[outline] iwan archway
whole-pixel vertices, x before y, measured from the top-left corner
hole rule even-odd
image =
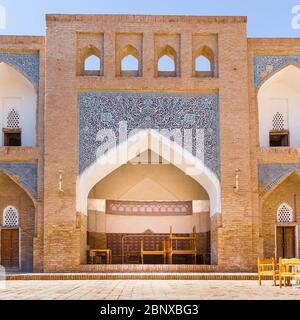
[[[291,63],[278,71],[267,79],[260,87],[258,93],[259,130],[260,147],[300,147],[300,128],[298,121],[300,114],[299,102],[300,100],[300,69],[299,65],[293,64]]]
[[[171,263],[210,263],[210,216],[221,211],[220,189],[219,180],[211,170],[204,165],[202,161],[194,156],[177,144],[153,129],[139,131],[118,146],[110,150],[102,156],[91,166],[82,173],[77,182],[77,211],[87,216],[87,228],[86,239],[82,239],[83,253],[95,248],[105,247],[112,250],[113,263],[129,263],[128,253],[140,251],[143,240],[145,247],[150,246],[147,250],[159,251],[163,250],[163,241],[166,240],[172,226],[174,234],[186,237],[193,235],[193,226],[196,234],[197,248],[201,260],[185,259],[174,259]],[[157,156],[155,164],[143,161],[151,153],[151,158]],[[165,262],[162,256],[162,260],[148,258],[151,263],[162,261]],[[177,244],[184,251],[189,245]],[[132,258],[135,263],[142,262],[138,257]],[[86,261],[83,256],[82,262]]]

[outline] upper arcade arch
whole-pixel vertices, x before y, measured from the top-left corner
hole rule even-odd
[[[300,98],[300,66],[293,64],[289,64],[278,71],[262,83],[257,93],[259,122],[259,139],[261,147],[278,146],[283,146],[300,147],[300,127],[297,120],[300,118],[300,110],[299,106]],[[276,143],[275,139],[283,139],[281,136],[286,140]]]

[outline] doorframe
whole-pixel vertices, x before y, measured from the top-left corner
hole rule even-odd
[[[295,241],[295,258],[299,258],[299,251],[298,234],[299,234],[298,229],[298,223],[293,222],[291,223],[275,223],[275,258],[276,262],[278,258],[277,255],[277,227],[294,227]]]
[[[2,230],[13,229],[13,230],[18,229],[19,235],[19,267],[18,267],[20,271],[22,266],[21,261],[21,250],[22,252],[21,243],[21,227],[10,227],[0,226],[0,249],[1,251],[2,236]],[[2,262],[2,260],[1,262],[2,258],[1,252],[0,250],[0,266]]]

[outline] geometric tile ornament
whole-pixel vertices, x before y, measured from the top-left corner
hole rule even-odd
[[[255,87],[259,87],[260,84],[267,78],[268,78],[278,70],[283,67],[291,63],[295,64],[300,66],[300,55],[256,55],[254,58],[254,83]]]
[[[24,53],[4,52],[0,52],[0,62],[4,62],[10,65],[22,74],[34,85],[35,89],[39,89],[39,53],[35,52],[31,53]]]
[[[4,173],[16,175],[19,177],[19,181],[22,186],[36,199],[37,198],[38,188],[38,181],[37,176],[38,178],[37,162],[0,162],[0,171],[3,171]]]
[[[196,129],[204,129],[204,164],[214,172],[217,177],[220,177],[219,152],[219,127],[218,104],[218,95],[214,93],[210,94],[203,94],[152,92],[105,91],[80,91],[78,94],[78,122],[79,124],[78,135],[79,148],[78,153],[78,172],[81,173],[96,161],[96,151],[101,144],[96,138],[98,131],[102,129],[111,129],[119,142],[119,123],[123,121],[127,121],[127,127],[128,133],[134,129],[167,129],[171,130],[175,129],[183,135],[184,129],[190,129],[192,150],[188,150],[197,156],[197,148]]]
[[[277,184],[277,182],[290,173],[294,171],[299,172],[300,174],[300,163],[281,164],[277,164],[271,163],[273,164],[259,164],[258,167],[258,172],[259,182],[262,186],[265,192],[269,191],[273,186]]]

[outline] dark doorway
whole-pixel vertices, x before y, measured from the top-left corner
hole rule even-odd
[[[6,268],[19,268],[19,229],[2,229],[1,232],[1,264]]]
[[[295,227],[293,226],[277,226],[277,257],[288,258],[293,258],[296,256],[295,247]]]

